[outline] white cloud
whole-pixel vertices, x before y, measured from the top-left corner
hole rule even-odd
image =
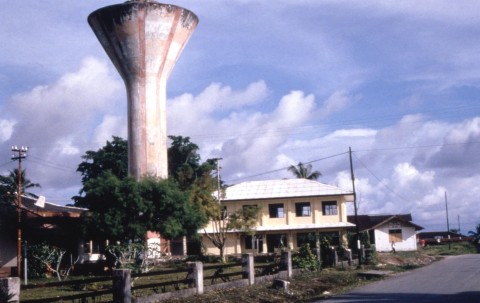
[[[421,173],[413,166],[409,163],[400,163],[396,165],[394,169],[393,180],[400,188],[417,187],[421,186],[426,183],[429,184],[433,181],[435,174],[434,172],[430,171],[425,172]]]
[[[93,58],[86,58],[78,71],[65,74],[53,84],[37,86],[30,91],[14,95],[6,107],[4,114],[15,117],[16,123],[11,139],[28,141],[31,146],[44,145],[45,137],[51,138],[73,137],[84,137],[85,133],[91,132],[92,124],[104,114],[115,113],[127,106],[117,104],[116,98],[120,95],[121,85],[118,81],[112,77],[105,63]],[[74,144],[78,144],[86,142],[77,140]]]
[[[3,142],[9,139],[10,139],[11,136],[13,132],[13,128],[15,124],[15,122],[11,120],[4,120],[0,119],[0,142]]]
[[[97,143],[92,136],[95,132],[97,121],[109,120],[109,116],[121,112],[126,116],[126,104],[125,97],[120,97],[123,92],[121,83],[113,77],[105,62],[100,61],[94,58],[86,58],[77,71],[67,73],[51,84],[38,85],[29,91],[15,94],[3,107],[0,117],[2,124],[2,140],[10,145],[28,145],[30,149],[25,164],[30,179],[41,184],[46,188],[53,187],[66,187],[79,186],[79,176],[76,172],[76,167],[81,161],[80,157],[86,149],[97,149],[106,142]],[[105,122],[98,127],[105,128],[112,125]],[[7,150],[2,150],[0,155],[6,156]]]
[[[348,96],[346,91],[335,91],[324,103],[320,111],[320,115],[323,117],[327,116],[335,112],[344,110],[352,101],[350,96]]]
[[[79,147],[74,146],[73,143],[74,139],[72,138],[60,138],[53,147],[52,152],[57,155],[64,156],[64,155],[68,156],[75,155],[79,155],[80,151]]]
[[[128,138],[127,132],[128,132],[127,116],[120,116],[104,115],[103,119],[99,125],[95,128],[93,137],[92,141],[96,143],[97,146],[104,146],[104,145],[108,139],[109,142],[112,138],[112,136],[118,136],[122,138]]]

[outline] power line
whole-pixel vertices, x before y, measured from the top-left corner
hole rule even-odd
[[[68,172],[76,172],[76,169],[74,169],[70,167],[59,165],[53,162],[46,160],[40,158],[35,156],[30,155],[30,162],[31,162],[48,167],[53,168],[60,170],[62,170]],[[33,157],[33,162],[32,160]]]
[[[461,145],[476,144],[480,144],[480,141],[466,141],[468,142],[450,143],[437,144],[423,145],[410,146],[398,147],[385,148],[367,149],[362,149],[355,151],[358,152],[362,152],[379,151],[398,150],[411,149],[422,148],[441,147],[448,146]]]
[[[252,178],[277,172],[288,170],[288,167],[278,169],[264,172],[263,172],[248,176],[228,180],[225,182],[231,182],[243,180]],[[303,164],[309,164],[320,161],[328,159],[342,155],[346,154],[349,152],[344,152],[342,153],[341,153],[333,155],[318,159],[307,162],[303,162]]]
[[[389,191],[393,194],[406,202],[410,201],[397,193],[386,184],[377,177],[362,161],[353,153],[354,156],[357,160],[372,176],[382,185]]]
[[[1,167],[5,166],[14,162],[15,161],[11,160],[2,164],[0,164],[0,168]]]

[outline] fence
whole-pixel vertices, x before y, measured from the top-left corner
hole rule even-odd
[[[111,277],[106,277],[39,284],[35,285],[21,286],[22,290],[37,288],[46,288],[72,286],[78,288],[89,283],[98,283],[102,285],[101,289],[76,294],[40,299],[22,299],[22,303],[75,302],[83,303],[88,302],[97,302],[142,303],[159,301],[173,297],[185,297],[222,288],[240,287],[260,283],[278,278],[287,279],[292,277],[296,271],[292,266],[292,254],[289,250],[281,253],[280,257],[269,263],[255,265],[253,254],[243,254],[240,263],[205,266],[200,262],[194,262],[188,263],[186,268],[137,274],[128,269],[122,269],[114,270]],[[19,280],[10,280],[16,278],[0,279],[10,281],[7,287],[9,292],[14,294],[13,302],[18,301],[20,292]],[[340,265],[336,251],[330,251],[335,266]],[[140,280],[151,276],[154,283],[149,283],[148,279]],[[317,249],[317,255],[320,260],[320,253]],[[163,280],[158,277],[169,277]],[[178,279],[170,279],[176,275]],[[132,279],[136,285],[132,287]]]

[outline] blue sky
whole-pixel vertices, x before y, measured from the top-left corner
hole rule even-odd
[[[319,181],[351,190],[347,149],[352,148],[360,213],[412,213],[415,222],[429,230],[446,230],[445,192],[448,198],[451,227],[469,231],[480,221],[479,187],[480,133],[480,6],[479,1],[251,1],[247,0],[213,1],[170,1],[196,13],[200,21],[168,81],[168,134],[186,136],[199,145],[202,158],[221,157],[222,177],[230,184],[248,180],[286,178],[291,177],[285,168],[300,161],[309,162],[323,174]],[[10,160],[10,145],[28,145],[30,150],[24,166],[30,179],[43,185],[35,193],[47,196],[48,201],[66,204],[82,185],[76,169],[85,151],[99,149],[113,134],[126,138],[126,97],[123,83],[86,22],[89,13],[103,6],[119,3],[115,1],[0,1],[0,39],[0,164],[0,173],[5,174],[17,165]]]

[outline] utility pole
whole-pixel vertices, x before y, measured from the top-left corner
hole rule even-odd
[[[16,146],[12,146],[11,150],[14,154],[12,155],[11,159],[18,162],[18,170],[17,175],[18,173],[17,200],[17,212],[18,216],[17,237],[17,276],[20,277],[21,275],[21,247],[22,235],[21,216],[22,210],[21,212],[22,200],[22,170],[21,165],[22,159],[25,159],[27,155],[26,153],[29,147],[23,146],[19,148]]]
[[[461,234],[460,221],[460,217],[461,216],[457,215],[458,229],[458,234],[462,235]]]
[[[351,147],[349,147],[349,151],[350,169],[351,174],[352,186],[354,201],[354,213],[356,229],[356,240],[358,252],[358,265],[361,266],[362,264],[361,254],[360,248],[361,250],[360,238],[358,222],[357,205],[356,201],[355,180],[353,169],[352,152]]]
[[[449,224],[448,207],[447,197],[447,193],[445,191],[445,201],[446,213],[447,229],[447,233],[448,239],[449,249],[451,249],[450,232]]]

